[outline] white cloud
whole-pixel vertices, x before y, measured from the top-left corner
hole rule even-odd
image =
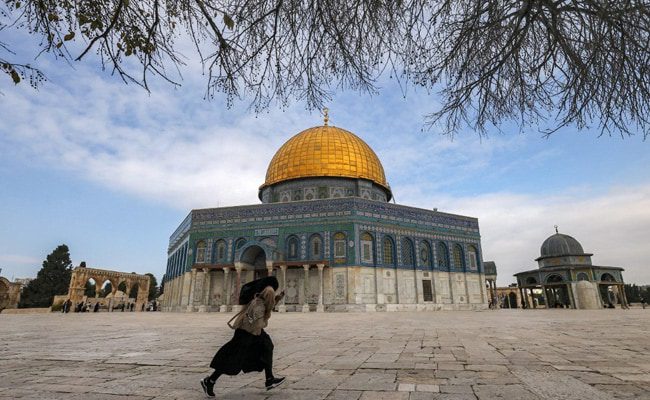
[[[478,217],[481,232],[483,256],[485,260],[494,260],[497,264],[499,285],[505,285],[515,281],[511,274],[538,267],[534,259],[539,256],[541,243],[554,232],[553,226],[557,224],[560,232],[573,236],[581,243],[585,251],[594,254],[592,260],[595,265],[619,266],[625,268],[624,277],[627,282],[650,284],[650,269],[647,264],[650,257],[650,184],[633,187],[612,187],[606,192],[591,190],[585,187],[578,191],[573,190],[558,194],[542,195],[503,193],[492,193],[469,197],[453,197],[439,196],[427,199],[420,197],[403,199],[405,204],[416,204],[428,208],[427,204],[436,204],[441,211]]]
[[[13,112],[0,120],[0,131],[5,132],[6,149],[21,153],[25,160],[41,161],[72,172],[84,178],[112,188],[183,209],[249,203],[255,200],[258,186],[263,183],[266,167],[277,148],[291,135],[302,127],[298,121],[309,120],[308,113],[301,111],[271,111],[268,116],[258,118],[251,113],[219,109],[217,104],[180,96],[170,96],[166,91],[148,96],[144,91],[107,83],[98,77],[84,76],[84,88],[66,88],[53,85],[38,94],[25,87],[8,93]]]

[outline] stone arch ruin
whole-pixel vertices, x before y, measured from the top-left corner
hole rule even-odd
[[[113,296],[117,292],[119,285],[123,282],[126,286],[126,294],[128,295],[135,286],[139,287],[134,310],[138,311],[142,310],[142,306],[147,303],[150,283],[150,276],[144,275],[92,268],[88,268],[83,265],[75,268],[72,273],[69,290],[69,297],[73,304],[76,304],[84,301],[84,293],[87,281],[91,279],[95,280],[95,298],[99,297],[104,282],[108,280],[111,284]]]

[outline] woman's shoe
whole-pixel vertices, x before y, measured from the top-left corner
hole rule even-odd
[[[285,378],[283,377],[279,378],[275,378],[267,379],[265,385],[267,390],[273,389],[281,384],[285,381]]]
[[[209,377],[206,377],[200,381],[201,385],[203,389],[203,390],[207,396],[214,397],[215,395],[213,388],[214,388],[215,382],[212,382]]]

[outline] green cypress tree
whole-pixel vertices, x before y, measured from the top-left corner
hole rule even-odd
[[[22,291],[19,308],[46,307],[51,306],[55,295],[62,295],[68,293],[71,278],[72,266],[68,247],[64,244],[57,247],[53,252],[48,255],[35,279],[30,282]]]
[[[156,298],[158,290],[157,285],[157,280],[153,274],[151,273],[146,273],[146,275],[150,277],[150,284],[149,289],[148,300],[150,301]]]

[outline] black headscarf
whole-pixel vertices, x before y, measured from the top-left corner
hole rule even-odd
[[[262,292],[267,286],[271,286],[274,290],[278,290],[279,284],[277,278],[273,276],[269,276],[262,278],[258,279],[245,284],[241,288],[239,296],[239,305],[246,305],[254,298],[255,294]]]

